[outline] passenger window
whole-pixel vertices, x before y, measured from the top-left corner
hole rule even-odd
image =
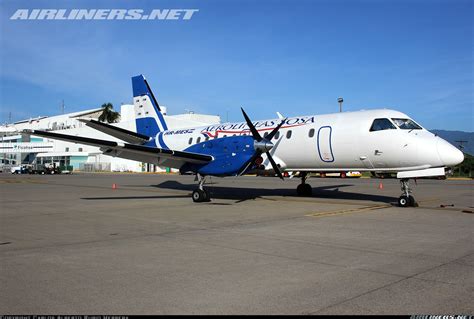
[[[288,132],[287,130],[286,138],[289,139],[291,138],[292,132],[290,129]]]
[[[205,141],[208,141],[209,140],[209,136],[206,136],[205,139]]]
[[[192,136],[191,138],[189,138],[188,144],[191,145],[193,140]]]
[[[382,119],[375,119],[370,129],[370,131],[376,131],[392,129],[396,129],[396,128],[389,119],[384,118]]]
[[[267,132],[265,132],[264,135],[265,139],[267,137],[269,133]]]
[[[392,118],[392,121],[401,129],[405,130],[418,129],[422,129],[420,126],[410,119]]]
[[[278,140],[280,133],[281,132],[277,132],[274,137],[277,141]]]
[[[201,137],[198,137],[196,141],[197,144],[200,143],[201,139]]]
[[[314,135],[315,131],[314,129],[310,129],[309,132],[309,136],[311,139]]]

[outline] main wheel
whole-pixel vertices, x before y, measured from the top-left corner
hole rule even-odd
[[[204,189],[204,193],[205,197],[203,200],[203,202],[209,202],[211,200],[210,193],[208,189]]]
[[[205,200],[206,196],[205,192],[200,189],[195,189],[192,194],[192,198],[194,202],[203,202]]]
[[[417,205],[413,196],[411,195],[409,195],[408,198],[408,202],[409,206],[413,207],[417,206]]]
[[[298,185],[297,190],[298,197],[299,196],[308,197],[312,195],[312,187],[308,184],[304,183],[306,184],[302,184]]]
[[[407,196],[403,195],[399,197],[398,202],[399,206],[402,207],[408,207],[410,204],[410,198]]]

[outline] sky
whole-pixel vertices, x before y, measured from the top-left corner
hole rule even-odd
[[[60,114],[63,99],[66,113],[94,108],[110,101],[118,109],[121,103],[132,104],[131,76],[144,74],[161,105],[167,106],[169,114],[180,114],[190,110],[199,113],[220,115],[223,121],[243,121],[239,107],[244,108],[253,120],[275,118],[277,111],[286,116],[339,112],[338,97],[344,97],[343,111],[380,108],[391,108],[404,112],[428,129],[474,131],[474,56],[473,52],[474,2],[469,0],[352,0],[285,0],[119,1],[43,1],[1,0],[0,5],[0,122],[15,121],[33,117]],[[73,21],[51,20],[9,20],[17,9],[32,9],[37,8],[72,9],[173,9],[199,9],[190,20],[89,20]]]

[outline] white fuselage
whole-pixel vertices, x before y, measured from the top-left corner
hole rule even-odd
[[[416,129],[403,129],[396,125],[392,119],[410,119],[407,115],[397,111],[385,109],[306,116],[288,118],[280,129],[278,134],[272,140],[274,146],[270,153],[282,170],[291,171],[347,171],[351,170],[370,171],[397,171],[418,170],[436,167],[453,166],[463,161],[463,154],[448,142],[420,127]],[[207,139],[222,138],[229,136],[250,135],[246,122],[218,124],[209,126],[165,131],[158,134],[155,139],[156,147],[184,150]],[[259,132],[263,136],[265,132],[269,132],[280,123],[281,119],[273,119],[253,122]],[[375,119],[387,119],[393,123],[394,128],[370,131]],[[263,163],[269,168],[267,160]]]

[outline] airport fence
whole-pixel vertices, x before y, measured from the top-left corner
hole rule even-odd
[[[103,163],[97,162],[99,163],[82,163],[79,165],[79,169],[84,172],[106,172],[106,171],[110,172],[111,170],[111,163]]]

